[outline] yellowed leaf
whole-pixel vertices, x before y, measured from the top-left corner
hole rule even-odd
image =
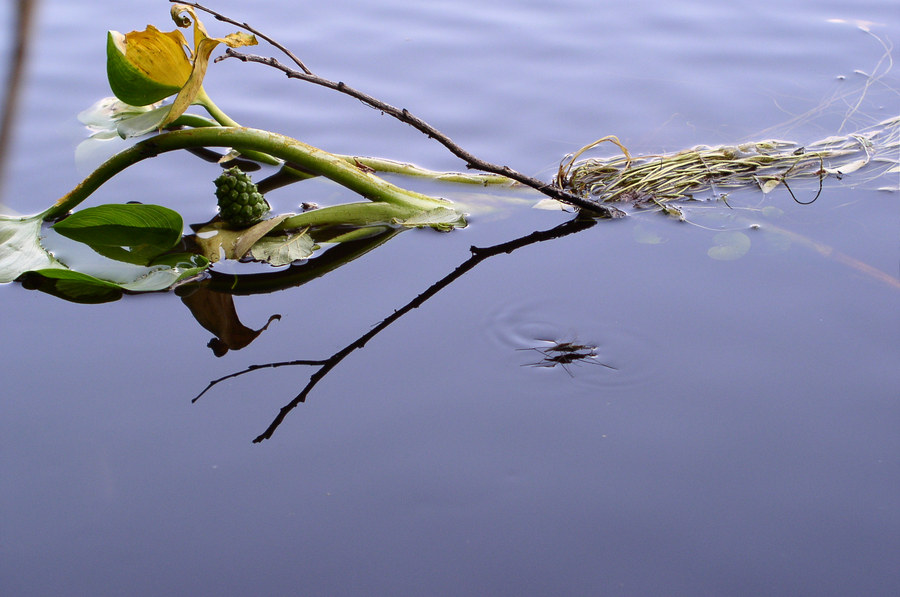
[[[779,179],[775,178],[771,178],[766,180],[759,180],[758,182],[763,193],[767,194],[776,188],[780,181]]]
[[[192,65],[186,53],[187,42],[180,31],[162,32],[149,24],[145,31],[134,31],[124,35],[115,31],[108,32],[107,53],[107,73],[111,88],[116,97],[127,104],[137,106],[149,105],[175,93],[186,83],[191,73]]]
[[[216,262],[223,258],[236,260],[244,257],[253,245],[291,214],[287,214],[266,220],[245,229],[231,229],[223,222],[216,222],[204,227],[198,231],[195,239],[203,254],[212,262]]]
[[[159,127],[163,128],[173,122],[185,112],[188,108],[202,93],[202,84],[212,51],[222,42],[231,47],[238,47],[246,45],[253,45],[257,43],[255,36],[244,34],[236,33],[223,38],[212,38],[206,37],[196,44],[193,65],[189,78],[178,93],[166,118]]]

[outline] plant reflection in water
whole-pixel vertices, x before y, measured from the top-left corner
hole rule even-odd
[[[514,240],[484,248],[471,247],[471,256],[452,271],[362,335],[326,359],[282,361],[255,365],[211,381],[193,400],[195,402],[216,385],[224,381],[262,369],[301,365],[319,367],[311,375],[308,382],[292,400],[282,407],[267,429],[253,440],[255,444],[270,438],[291,411],[304,402],[315,386],[349,354],[365,346],[368,341],[409,312],[416,308],[486,259],[501,254],[508,254],[520,248],[536,243],[563,237],[589,228],[596,224],[597,219],[581,216],[576,217],[551,229],[534,232]],[[294,266],[282,272],[244,276],[218,276],[196,283],[224,292],[239,294],[252,294],[272,291],[301,284],[332,269],[333,259],[326,263],[315,263],[337,249],[349,251],[352,259],[373,248],[366,244],[374,241],[370,238],[356,241],[364,245],[354,247],[354,243],[345,243],[302,265]],[[548,349],[544,349],[545,361],[551,360],[561,365],[571,374],[566,365],[595,357],[594,348],[570,343],[559,343]],[[375,239],[379,245],[388,239]]]

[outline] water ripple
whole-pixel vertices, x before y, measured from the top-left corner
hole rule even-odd
[[[613,312],[608,319],[577,319],[577,314],[562,311],[548,299],[543,301],[533,299],[504,304],[500,308],[486,314],[485,332],[497,347],[509,353],[509,362],[520,366],[524,376],[552,369],[560,378],[584,387],[605,388],[637,387],[653,382],[658,375],[658,355],[663,354],[661,344],[651,336],[641,331],[639,326],[618,319]]]

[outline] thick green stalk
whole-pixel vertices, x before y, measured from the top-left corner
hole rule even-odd
[[[381,201],[402,207],[423,210],[450,205],[445,201],[401,188],[365,171],[337,156],[288,137],[267,131],[240,127],[209,127],[163,133],[140,142],[109,159],[41,215],[46,219],[54,219],[62,216],[86,199],[104,183],[128,167],[148,158],[174,150],[204,147],[230,147],[242,151],[259,151],[287,161],[313,173],[330,179],[373,201]]]
[[[420,167],[414,164],[396,161],[382,158],[336,154],[349,163],[367,166],[382,174],[386,173],[397,174],[410,177],[425,178],[441,182],[478,185],[483,186],[513,186],[519,184],[515,181],[504,176],[490,173],[472,173],[436,171]],[[225,120],[233,122],[228,116],[220,112],[222,118],[219,122],[203,117],[187,113],[178,118],[172,125],[198,128],[216,126],[241,126],[237,124],[225,124]],[[284,166],[285,184],[309,178],[308,174],[297,171],[286,165]],[[210,107],[205,104],[201,104],[212,114]],[[269,160],[263,163],[272,163],[271,156],[266,156]],[[257,158],[250,155],[244,156],[255,160]]]
[[[303,228],[333,225],[368,226],[379,224],[390,224],[397,220],[402,221],[422,211],[420,209],[410,208],[383,202],[366,202],[364,203],[351,203],[325,207],[290,216],[273,228],[273,232]]]

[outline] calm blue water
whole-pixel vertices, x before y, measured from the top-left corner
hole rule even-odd
[[[363,258],[297,289],[234,299],[242,322],[259,329],[275,312],[283,316],[247,348],[216,358],[206,345],[210,337],[175,295],[141,296],[101,306],[75,305],[10,284],[1,288],[0,590],[5,595],[895,595],[899,589],[900,290],[854,265],[859,262],[897,278],[899,212],[894,174],[872,182],[852,176],[828,188],[814,205],[801,208],[785,194],[736,193],[731,205],[782,209],[777,219],[721,206],[694,212],[697,227],[645,213],[487,259],[344,359],[285,420],[270,441],[250,443],[309,380],[310,366],[270,368],[224,382],[190,403],[209,381],[253,364],[330,357],[469,258],[471,246],[487,247],[564,223],[569,217],[453,187],[421,187],[474,205],[470,228],[448,234],[407,231]],[[899,112],[896,74],[865,86],[885,49],[859,23],[884,40],[900,40],[900,20],[893,2],[604,2],[336,1],[314,6],[269,1],[261,10],[229,0],[212,7],[264,30],[296,51],[314,71],[412,110],[478,155],[548,179],[564,154],[613,133],[636,154],[778,136],[804,143],[878,122]],[[105,31],[169,26],[167,2],[41,2],[12,161],[7,165],[3,203],[19,212],[37,212],[81,180],[72,153],[84,134],[74,116],[107,92],[104,64]],[[212,68],[206,87],[219,104],[244,125],[279,130],[331,151],[402,159],[443,170],[463,167],[444,148],[351,99],[293,81],[263,67],[227,61]],[[211,216],[214,166],[171,154],[132,169],[101,189],[91,204],[132,200],[170,205],[195,222]],[[270,195],[276,209],[348,199],[348,193],[315,180]],[[563,367],[536,367],[547,339],[591,345],[597,358]],[[715,261],[706,254],[723,228],[745,230],[754,244],[739,261]],[[232,31],[209,20],[213,32]]]

